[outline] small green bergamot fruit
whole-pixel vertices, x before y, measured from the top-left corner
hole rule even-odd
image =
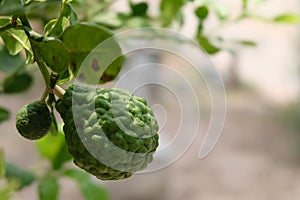
[[[46,104],[38,101],[36,101],[26,105],[19,110],[16,117],[16,127],[18,131],[21,135],[27,139],[32,140],[36,140],[41,138],[46,135],[49,131],[51,127],[52,121],[51,117],[50,112]]]
[[[70,86],[66,91],[62,99],[56,104],[56,108],[60,114],[65,124],[63,129],[65,133],[65,137],[69,152],[73,156],[75,164],[81,168],[94,175],[99,179],[104,180],[117,180],[130,177],[135,172],[146,168],[149,163],[153,160],[153,155],[158,146],[158,124],[151,109],[143,98],[134,96],[125,90],[116,88],[105,88],[95,89],[79,86]]]

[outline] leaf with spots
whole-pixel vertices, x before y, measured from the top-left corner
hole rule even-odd
[[[62,40],[64,44],[68,49],[71,55],[70,58],[70,68],[73,74],[76,75],[88,84],[93,84],[104,83],[112,80],[116,77],[120,70],[123,64],[124,60],[120,47],[116,40],[112,38],[113,34],[107,29],[101,26],[93,24],[81,23],[67,28],[62,36]]]
[[[69,53],[67,49],[61,41],[57,39],[47,39],[41,42],[36,42],[40,55],[51,70],[57,73],[61,73],[65,71],[68,67],[70,62],[69,59]]]

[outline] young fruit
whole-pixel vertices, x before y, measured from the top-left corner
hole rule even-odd
[[[158,125],[151,108],[148,107],[145,100],[139,97],[131,95],[128,91],[116,88],[100,89],[94,89],[78,86],[70,86],[66,91],[62,99],[56,104],[56,108],[60,114],[65,123],[64,127],[65,137],[69,152],[73,157],[76,165],[102,180],[114,180],[123,179],[129,177],[135,172],[144,169],[152,161],[154,153],[158,146]]]
[[[19,110],[16,117],[16,127],[19,133],[24,137],[31,140],[36,140],[41,138],[46,135],[49,131],[51,127],[52,120],[51,117],[50,112],[46,104],[38,101],[36,101],[26,105]]]

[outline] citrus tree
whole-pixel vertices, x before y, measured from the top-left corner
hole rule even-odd
[[[213,55],[221,51],[228,51],[234,54],[234,50],[224,46],[225,40],[217,33],[220,29],[247,18],[269,22],[292,23],[300,21],[298,16],[293,14],[281,14],[273,18],[266,18],[255,15],[255,8],[264,1],[249,2],[245,0],[241,1],[241,9],[239,15],[232,17],[224,6],[212,0],[195,1],[191,0],[160,0],[160,14],[154,17],[148,10],[150,1],[136,2],[129,0],[127,12],[116,12],[112,6],[117,2],[113,0],[0,0],[0,35],[2,40],[0,44],[0,71],[4,78],[0,81],[0,95],[8,95],[27,91],[33,83],[30,67],[38,68],[44,81],[44,91],[36,101],[29,102],[20,109],[16,116],[11,116],[4,103],[0,109],[0,123],[10,118],[16,118],[16,127],[19,133],[27,140],[36,140],[37,150],[42,157],[50,162],[50,167],[42,173],[20,168],[4,159],[4,151],[0,150],[0,199],[10,199],[15,191],[20,190],[34,182],[38,182],[38,193],[41,200],[53,200],[58,199],[60,188],[58,181],[61,177],[68,177],[76,181],[85,199],[108,199],[108,194],[100,185],[91,180],[91,174],[102,180],[117,180],[128,178],[135,172],[146,168],[158,146],[158,125],[151,109],[143,98],[132,95],[128,92],[117,88],[107,88],[93,89],[83,86],[70,85],[74,77],[84,78],[79,72],[80,66],[97,45],[113,36],[115,31],[119,31],[130,28],[158,26],[163,27],[171,27],[180,31],[186,20],[182,10],[186,6],[192,4],[194,15],[199,22],[195,28],[195,39],[206,53]],[[92,73],[98,74],[100,78],[97,84],[101,85],[115,79],[122,67],[126,58],[115,39],[111,45],[101,50],[100,57],[92,60],[89,66]],[[210,16],[215,16],[219,22],[211,30],[206,28],[206,23]],[[256,46],[255,41],[245,40],[229,41],[235,44],[246,46]],[[120,55],[110,62],[103,63],[107,55]],[[56,118],[55,112],[59,113],[64,123],[63,129]],[[112,159],[111,153],[115,146],[121,149]],[[94,153],[89,151],[87,147],[94,149]],[[34,28],[37,23],[42,29]],[[78,168],[69,164],[73,161]],[[69,85],[65,90],[61,85]]]

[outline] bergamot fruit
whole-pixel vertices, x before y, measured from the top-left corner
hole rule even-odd
[[[70,86],[66,91],[62,99],[57,102],[56,107],[62,118],[65,124],[63,128],[69,153],[73,156],[75,164],[81,168],[94,175],[99,179],[104,180],[114,180],[123,179],[129,177],[135,172],[144,169],[152,161],[154,153],[158,146],[158,124],[151,109],[143,98],[131,95],[128,91],[115,88],[107,88],[93,89],[80,86]]]
[[[51,117],[50,112],[46,104],[38,101],[36,101],[26,105],[19,110],[16,117],[16,127],[19,133],[24,137],[31,140],[36,140],[41,138],[46,135],[49,131],[51,127],[52,121]]]

